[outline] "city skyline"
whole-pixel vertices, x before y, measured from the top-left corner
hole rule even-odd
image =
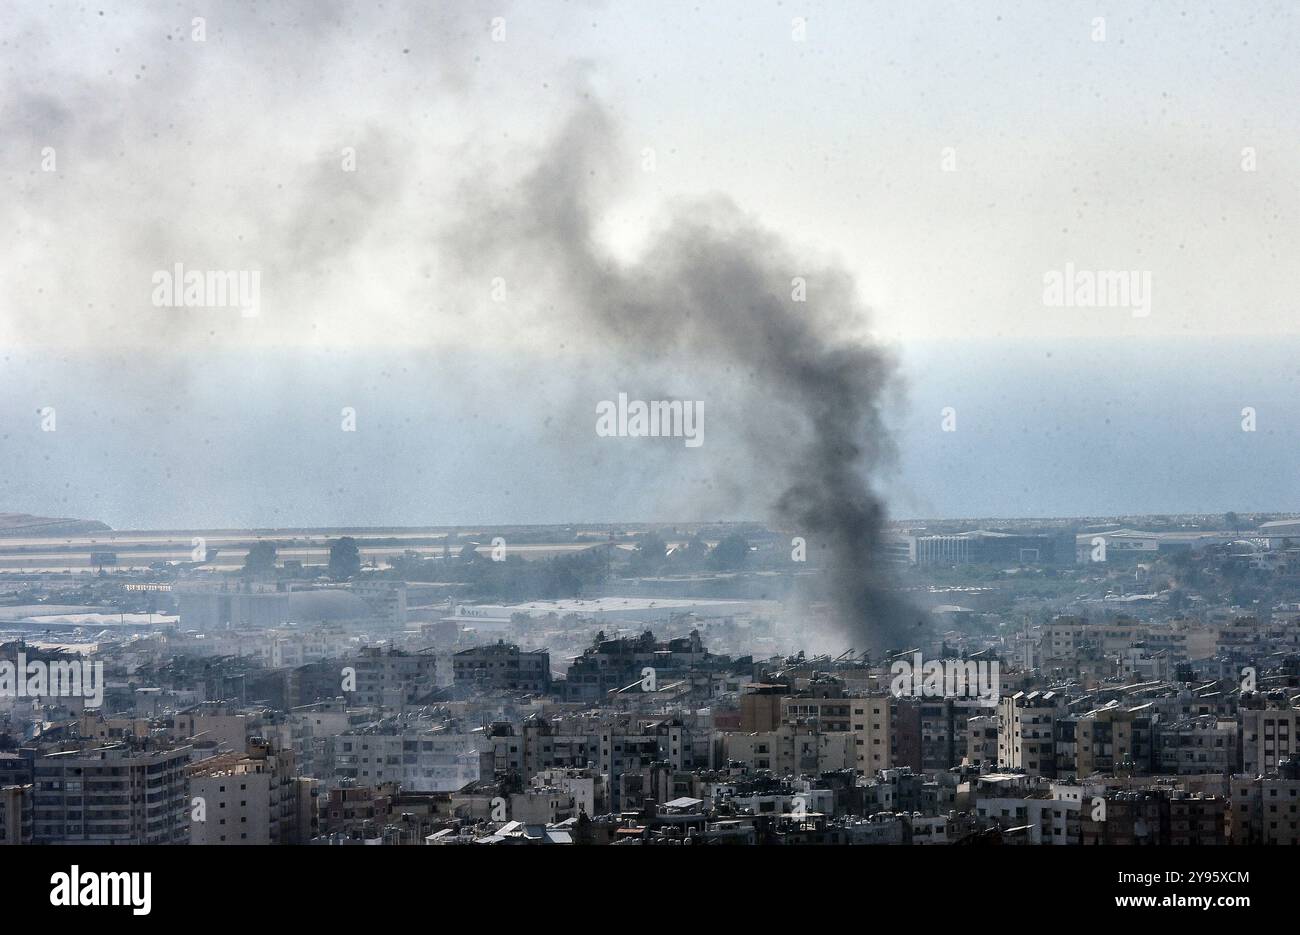
[[[734,924],[779,924],[770,904],[823,907],[861,893],[918,926],[1102,926],[1109,911],[1183,910],[1242,927],[1254,907],[1287,917],[1284,847],[1300,845],[1300,343],[1299,6],[1273,1],[1099,5],[1093,0],[663,0],[208,0],[204,4],[14,0],[0,6],[0,800],[0,855],[11,904],[66,922],[218,920],[373,925],[395,899],[408,913],[526,902],[527,866],[568,873],[574,909],[621,928],[643,919],[646,900],[608,874],[653,849],[656,909],[724,893],[709,876],[799,879],[784,900],[736,891]],[[493,849],[524,847],[509,870]]]

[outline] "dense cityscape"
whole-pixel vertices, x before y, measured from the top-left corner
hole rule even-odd
[[[1300,832],[1300,518],[1232,514],[1074,520],[895,523],[886,539],[899,595],[914,612],[908,643],[871,651],[838,642],[819,591],[819,555],[797,536],[760,525],[117,532],[94,523],[7,514],[0,552],[0,843],[510,845],[860,844],[891,845],[1298,844]]]
[[[1254,0],[1234,4],[863,0],[221,0],[161,2],[9,0],[0,4],[0,849],[9,908],[67,924],[366,926],[481,916],[533,926],[532,890],[597,924],[630,926],[684,892],[729,925],[804,928],[842,910],[886,910],[890,927],[1098,927],[1098,913],[1289,911],[1287,846],[1300,845],[1300,321],[1295,257],[1300,251],[1300,5]]]

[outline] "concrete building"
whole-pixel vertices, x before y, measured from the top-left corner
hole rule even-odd
[[[388,620],[405,615],[404,596],[381,597],[378,587],[368,592],[375,602],[373,606],[356,593],[341,588],[286,590],[279,584],[240,582],[220,585],[188,583],[175,585],[173,591],[180,613],[180,623],[183,628],[209,632],[227,629],[264,629],[281,627],[289,623],[302,624]]]
[[[1232,778],[1229,829],[1231,843],[1245,845],[1300,845],[1300,757],[1282,763],[1278,772],[1267,776],[1237,776]]]
[[[282,625],[290,621],[289,593],[271,585],[249,584],[220,586],[184,584],[174,586],[173,591],[179,610],[181,627],[210,632],[228,627],[243,628],[268,628]]]
[[[529,780],[534,787],[556,789],[572,799],[575,814],[585,814],[590,817],[607,813],[609,809],[607,777],[591,769],[544,769]]]
[[[979,769],[986,768],[996,768],[998,764],[998,717],[994,715],[980,715],[968,718],[966,737],[967,737],[966,762],[969,766]]]
[[[982,823],[1003,829],[1023,828],[1030,844],[1038,845],[1077,845],[1080,841],[1080,803],[1043,795],[1023,797],[980,797],[975,808],[977,817]]]
[[[442,728],[394,725],[378,725],[369,728],[348,731],[333,738],[335,770],[331,784],[353,782],[364,787],[396,782],[407,792],[440,792],[455,791],[480,778],[480,735],[458,733]]]
[[[1275,772],[1283,761],[1300,752],[1297,738],[1300,734],[1300,708],[1292,707],[1286,697],[1278,693],[1278,697],[1267,697],[1256,695],[1242,699],[1238,717],[1241,723],[1242,771],[1248,775],[1261,775]]]
[[[1074,723],[1073,737],[1075,760],[1071,771],[1082,777],[1116,773],[1144,775],[1152,773],[1154,762],[1153,716],[1150,706],[1127,707],[1119,704],[1113,704],[1072,719]],[[1065,765],[1058,756],[1058,771]],[[1058,733],[1057,741],[1065,739]],[[1058,724],[1066,719],[1058,718]]]
[[[533,785],[520,792],[511,794],[509,798],[508,813],[509,819],[527,824],[553,824],[576,816],[578,812],[575,796],[562,788],[551,786]]]
[[[850,714],[852,707],[851,700],[839,693],[837,697],[812,697],[804,695],[785,696],[781,698],[781,722],[793,726],[801,726],[828,732],[850,731],[852,720]]]
[[[782,701],[790,692],[789,686],[785,684],[751,683],[744,687],[739,697],[740,717],[739,729],[743,732],[763,732],[775,729],[781,720]]]
[[[407,585],[403,582],[379,579],[373,580],[363,578],[350,582],[349,589],[366,603],[373,619],[384,622],[395,628],[404,627],[407,621]]]
[[[289,751],[275,750],[265,741],[255,740],[247,753],[224,754],[195,763],[189,770],[192,819],[195,805],[202,808],[203,820],[190,821],[190,844],[237,845],[306,843],[299,827],[300,806],[299,795],[311,788],[294,777],[293,757]]]
[[[854,766],[861,775],[871,777],[881,770],[894,766],[892,754],[892,708],[894,699],[888,695],[872,695],[852,699],[852,729],[854,741]]]
[[[32,786],[6,785],[0,787],[0,846],[11,846],[31,843],[32,831],[31,818]]]
[[[967,723],[974,710],[961,699],[945,698],[920,698],[919,708],[920,730],[920,766],[923,771],[944,771],[960,764],[967,751]]]
[[[1105,642],[1105,628],[1090,629],[1086,621],[1078,617],[1058,617],[1050,623],[1044,624],[1040,632],[1040,649],[1041,667],[1050,669],[1054,663],[1072,662],[1086,644]]]
[[[188,784],[184,769],[192,754],[189,746],[160,750],[138,749],[127,743],[110,746],[54,753],[40,757],[34,761],[33,842],[41,844],[184,844],[189,842]]]
[[[437,689],[438,660],[436,654],[424,652],[414,653],[367,646],[357,655],[346,660],[345,665],[355,677],[354,690],[346,691],[346,681],[341,686],[350,703],[357,706],[386,707],[399,710],[415,703]]]
[[[1173,722],[1157,723],[1155,730],[1157,757],[1157,771],[1163,774],[1194,775],[1213,773],[1224,775],[1236,772],[1239,762],[1238,739],[1238,722],[1234,719],[1208,714]]]
[[[353,715],[349,714],[343,698],[293,708],[287,715],[289,731],[289,745],[293,753],[296,772],[300,775],[319,777],[331,776],[334,769],[334,749],[333,738],[353,727]]]
[[[1082,845],[1213,845],[1226,843],[1227,801],[1223,797],[1166,790],[1145,789],[1133,791],[1108,791],[1104,798],[1104,808],[1086,807],[1082,810],[1081,825]]]
[[[923,566],[999,563],[1022,564],[1053,563],[1057,560],[1057,542],[1054,537],[1045,535],[1024,535],[984,530],[975,530],[963,533],[922,535],[914,537],[910,553],[914,563]]]
[[[602,702],[612,692],[625,688],[642,680],[647,670],[653,670],[658,684],[662,685],[695,669],[707,667],[711,658],[704,646],[698,631],[692,631],[688,637],[658,642],[651,631],[645,631],[637,638],[604,639],[602,634],[594,644],[573,660],[559,689],[564,699],[569,701]]]
[[[1023,692],[1001,699],[999,704],[998,763],[1000,768],[1019,769],[1030,775],[1054,776],[1056,772],[1055,751],[1055,720],[1065,711],[1065,698],[1054,692]]]
[[[816,775],[820,773],[857,767],[857,750],[854,731],[813,732],[807,728],[784,724],[774,731],[748,734],[730,733],[723,736],[723,756],[725,760],[747,763],[755,770],[770,770],[777,776]]]
[[[518,645],[499,642],[461,651],[453,656],[454,684],[459,691],[514,691],[543,693],[549,691],[551,683],[550,662],[549,654],[543,651],[530,652],[522,651]]]

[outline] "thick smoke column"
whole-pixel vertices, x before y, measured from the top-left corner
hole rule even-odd
[[[753,462],[783,472],[785,491],[775,505],[777,520],[822,557],[840,638],[860,650],[878,650],[905,644],[906,609],[887,589],[888,576],[881,552],[883,507],[864,478],[893,453],[879,410],[894,369],[890,358],[866,339],[865,314],[849,276],[839,268],[810,269],[783,244],[723,199],[676,210],[670,224],[635,262],[625,265],[610,257],[593,238],[598,199],[612,197],[607,182],[629,171],[618,150],[609,114],[588,98],[528,176],[502,196],[478,199],[468,221],[453,232],[447,245],[481,276],[485,257],[547,280],[556,307],[537,311],[553,317],[566,334],[589,333],[604,346],[630,356],[692,362],[730,369],[746,387],[745,436]],[[792,414],[806,443],[791,456],[771,418],[773,403]],[[807,301],[794,301],[791,282],[799,276],[807,282]]]

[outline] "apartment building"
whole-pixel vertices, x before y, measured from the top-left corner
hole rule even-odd
[[[1169,798],[1169,829],[1167,843],[1173,846],[1208,845],[1223,845],[1227,843],[1227,816],[1229,804],[1223,797],[1179,792],[1172,792]]]
[[[512,773],[528,779],[550,768],[582,768],[595,765],[600,758],[601,747],[596,726],[571,723],[556,726],[543,719],[531,716],[519,725],[506,722],[496,722],[476,732],[481,748],[489,753],[493,772]]]
[[[1237,776],[1232,779],[1229,825],[1231,843],[1246,845],[1300,845],[1300,758],[1294,758],[1283,763],[1278,772],[1267,776]]]
[[[480,735],[457,732],[446,728],[415,725],[377,725],[348,731],[332,737],[334,769],[331,784],[352,782],[369,786],[391,783],[399,784],[403,790],[413,792],[437,792],[456,791],[481,777]]]
[[[110,746],[51,753],[33,761],[33,842],[41,844],[186,844],[189,840],[188,780],[184,770],[192,752],[189,746],[154,751],[125,743]]]
[[[1036,845],[1072,845],[1080,843],[1080,803],[1040,793],[1032,796],[1020,797],[980,797],[975,805],[975,812],[980,824],[1004,829],[1025,828],[1029,843]]]
[[[277,750],[268,742],[254,739],[247,754],[235,753],[219,755],[195,764],[189,768],[191,807],[190,843],[224,845],[281,844],[302,843],[306,840],[298,824],[301,807],[298,796],[311,790],[308,784],[295,779],[292,752]],[[199,808],[202,821],[195,817],[194,808]]]
[[[0,787],[0,846],[10,846],[30,843],[32,834],[31,820],[32,786],[6,785]]]
[[[1152,773],[1154,748],[1152,711],[1149,706],[1126,707],[1121,705],[1113,705],[1087,713],[1074,719],[1074,735],[1075,763],[1071,771],[1085,777],[1100,773],[1110,774],[1118,772],[1141,775]]]
[[[77,725],[79,737],[105,744],[162,735],[175,744],[197,739],[217,747],[223,752],[246,752],[248,738],[259,731],[264,723],[264,711],[259,709],[245,710],[234,704],[223,702],[204,702],[175,713],[143,717],[105,717],[99,712],[85,713],[78,720]]]
[[[1243,697],[1238,715],[1241,726],[1242,770],[1246,775],[1261,775],[1275,772],[1280,764],[1300,751],[1297,739],[1300,734],[1300,708],[1293,707],[1281,692],[1267,698],[1259,695]]]
[[[829,732],[849,731],[851,727],[851,700],[841,695],[837,697],[810,697],[802,694],[781,697],[781,722],[794,726],[803,726]]]
[[[851,726],[855,751],[854,766],[859,773],[868,777],[873,776],[880,770],[893,767],[891,735],[893,697],[883,694],[851,699]]]
[[[963,699],[947,698],[926,698],[920,700],[919,708],[920,750],[920,764],[922,770],[933,771],[947,770],[960,764],[967,751],[967,721],[976,710]]]
[[[352,727],[354,715],[349,712],[343,698],[293,708],[287,715],[289,745],[293,752],[295,769],[299,775],[322,777],[332,775],[334,768],[333,755],[334,751],[333,738]]]
[[[659,684],[664,684],[680,674],[708,666],[712,658],[705,648],[698,632],[693,630],[688,637],[658,642],[650,630],[634,638],[604,639],[603,634],[579,656],[574,658],[567,670],[565,679],[556,687],[567,701],[602,702],[609,693],[626,687],[642,679],[646,668],[654,669]]]
[[[404,582],[381,580],[356,579],[350,583],[349,589],[366,603],[374,619],[382,621],[395,628],[404,627],[407,621],[408,588]]]
[[[1156,763],[1158,773],[1184,775],[1215,774],[1226,775],[1237,771],[1239,762],[1238,745],[1238,722],[1234,719],[1207,714],[1178,721],[1159,723],[1155,727]]]
[[[549,691],[551,684],[550,655],[543,651],[529,652],[521,650],[519,645],[500,642],[476,647],[456,653],[453,657],[453,676],[456,689],[467,691],[514,691],[543,693]]]
[[[1220,796],[1161,789],[1145,789],[1130,791],[1108,791],[1104,798],[1104,807],[1083,808],[1081,820],[1081,843],[1085,845],[1108,844],[1128,846],[1137,845],[1213,845],[1226,843],[1227,800]]]
[[[608,778],[592,769],[545,769],[532,777],[529,782],[536,788],[546,788],[557,789],[571,797],[576,811],[591,816],[605,814],[608,810]]]
[[[746,763],[756,770],[770,770],[779,776],[815,775],[824,772],[846,769],[856,769],[858,756],[855,733],[846,731],[822,732],[786,724],[773,731],[747,734],[731,733],[723,735],[723,756],[725,760]]]
[[[530,824],[550,824],[566,820],[579,814],[575,795],[561,787],[534,785],[510,795],[507,814],[510,820]]]
[[[994,768],[998,765],[998,728],[999,718],[995,715],[978,715],[968,718],[966,733],[966,764],[977,769]]]
[[[1094,633],[1090,633],[1086,620],[1078,617],[1060,617],[1052,622],[1042,626],[1040,636],[1040,651],[1043,667],[1050,667],[1053,662],[1073,661],[1087,641],[1101,642],[1104,631],[1100,626]]]
[[[940,794],[938,784],[923,774],[915,773],[908,767],[895,767],[880,771],[863,784],[863,810],[868,815],[884,812],[935,814],[939,807]]]
[[[363,706],[383,706],[398,709],[414,704],[437,688],[438,661],[435,653],[411,653],[366,646],[358,655],[347,660],[346,667],[351,669],[354,680],[351,691],[343,692],[351,704]],[[341,687],[348,688],[347,682],[341,682]]]
[[[740,721],[739,729],[743,732],[770,731],[776,728],[782,717],[782,702],[790,693],[790,687],[785,684],[751,683],[744,687],[739,698]]]
[[[1023,691],[1002,699],[999,704],[998,753],[998,764],[1000,768],[1024,770],[1027,775],[1055,776],[1056,772],[1055,751],[1055,720],[1065,712],[1065,698],[1055,692]]]

